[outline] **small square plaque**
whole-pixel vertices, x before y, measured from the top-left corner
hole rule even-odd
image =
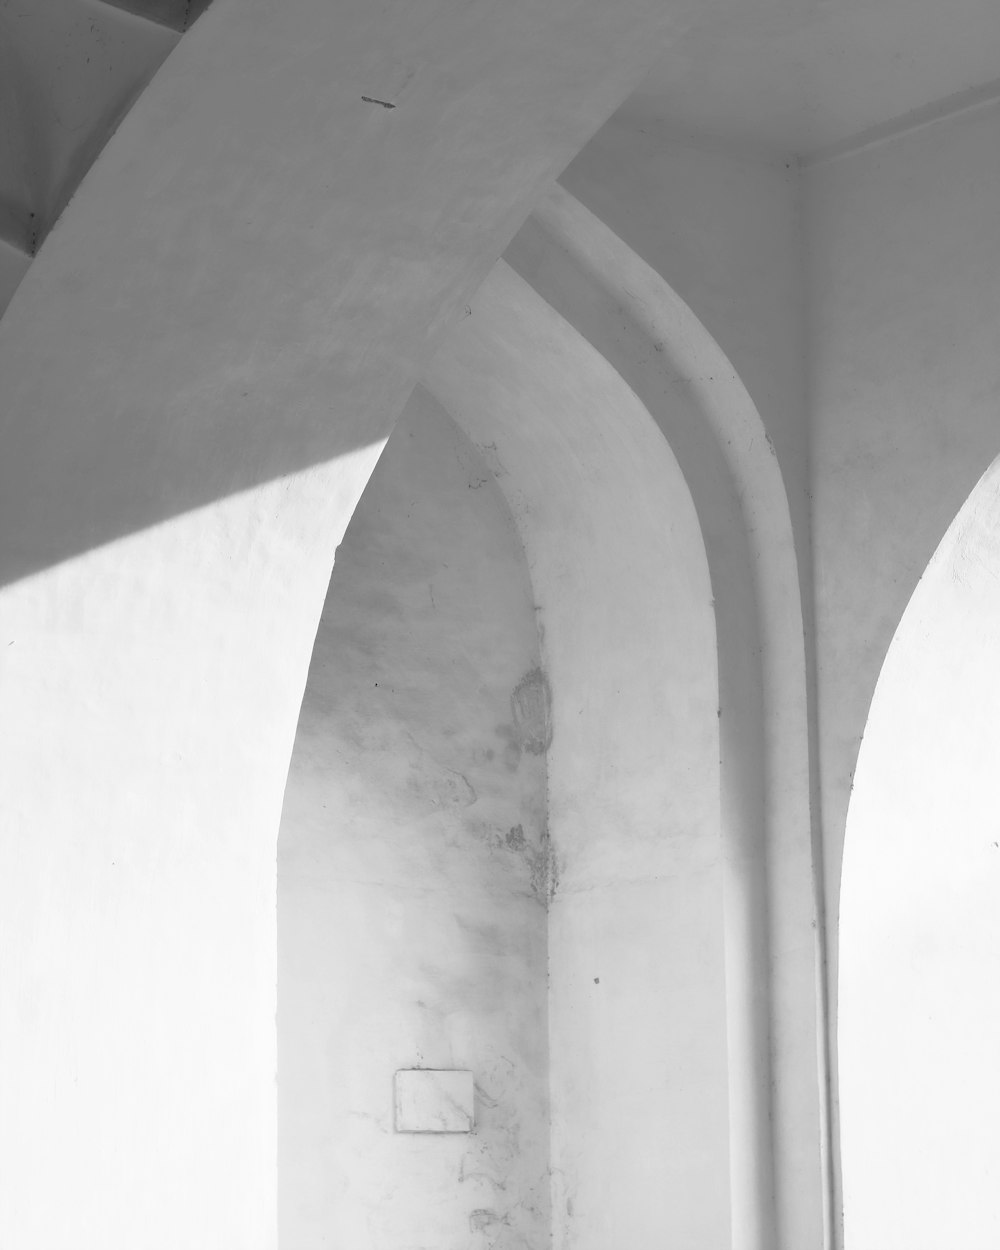
[[[474,1084],[472,1071],[415,1069],[397,1071],[395,1075],[395,1126],[397,1132],[430,1133],[467,1133],[472,1131],[474,1124]]]

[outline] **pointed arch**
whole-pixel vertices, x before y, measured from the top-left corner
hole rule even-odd
[[[521,277],[501,262],[426,373],[424,383],[478,444],[510,503],[528,555],[554,704],[548,778],[554,889],[549,911],[549,977],[553,1245],[598,1250],[612,1243],[727,1244],[730,1232],[725,956],[715,621],[705,546],[691,496],[669,444],[620,374]]]
[[[718,627],[724,827],[728,850],[727,971],[729,987],[734,1246],[750,1248],[818,1244],[829,1221],[823,958],[818,912],[820,891],[810,809],[807,694],[801,602],[791,522],[780,470],[759,414],[731,364],[702,324],[655,271],[563,188],[557,186],[526,223],[506,254],[507,261],[602,354],[634,390],[667,437],[691,491],[708,551]]]
[[[848,813],[841,893],[838,1052],[846,1250],[955,1244],[986,1250],[1000,1239],[1000,1207],[996,1199],[996,1125],[1000,1112],[1000,1085],[995,1058],[1000,1047],[1000,993],[996,971],[1000,942],[1000,912],[996,904],[1000,865],[996,796],[1000,693],[1000,459],[981,478],[938,546],[910,599],[882,664],[859,753]]]

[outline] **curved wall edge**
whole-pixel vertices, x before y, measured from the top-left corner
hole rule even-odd
[[[752,400],[718,346],[664,280],[565,190],[557,186],[536,209],[506,254],[506,259],[614,365],[662,427],[688,480],[706,539],[718,614],[723,727],[723,798],[735,866],[729,904],[734,1035],[733,1093],[743,1112],[734,1126],[734,1246],[823,1244],[828,1217],[823,1054],[825,988],[809,801],[808,715],[802,616],[791,522],[780,472]],[[734,731],[727,751],[727,720]],[[753,760],[755,741],[763,754]]]

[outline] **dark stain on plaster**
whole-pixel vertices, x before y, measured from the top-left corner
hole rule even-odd
[[[478,793],[466,774],[441,762],[406,729],[405,735],[418,753],[420,768],[407,779],[406,788],[412,794],[430,800],[441,808],[460,807],[471,807],[478,802]]]
[[[542,828],[537,848],[531,845],[522,825],[518,824],[510,828],[504,839],[505,847],[522,858],[528,871],[531,893],[545,908],[550,904],[558,882],[558,868],[547,827]]]
[[[545,841],[548,870],[546,898],[547,905],[551,903],[558,890],[560,879],[560,864],[554,847],[546,829],[545,836]]]
[[[489,1109],[496,1109],[499,1100],[489,1095],[478,1083],[474,1085],[474,1090],[476,1099],[480,1104]],[[459,1176],[459,1182],[464,1182],[467,1178],[464,1171],[465,1161],[463,1158]]]
[[[464,1157],[461,1163],[458,1180],[460,1184],[470,1181],[478,1181],[489,1185],[496,1190],[502,1192],[507,1190],[507,1180],[496,1175],[496,1164],[491,1152],[488,1147],[480,1144],[474,1155]],[[484,1163],[482,1168],[477,1168],[471,1165],[480,1162]],[[495,1108],[499,1104],[494,1100],[490,1105]]]
[[[516,739],[521,750],[538,755],[544,754],[552,743],[551,691],[548,680],[541,668],[535,668],[528,672],[520,681],[511,696],[511,707]]]
[[[418,776],[411,777],[407,782],[407,788],[411,794],[430,800],[435,806],[444,809],[458,807],[466,808],[475,805],[478,800],[477,791],[464,773],[443,765],[437,765],[439,771],[434,775],[423,772]]]
[[[501,1217],[494,1211],[487,1209],[477,1209],[470,1214],[469,1223],[471,1232],[482,1231],[495,1225],[507,1222],[505,1217]]]
[[[527,844],[521,852],[529,872],[529,878],[532,895],[546,908],[550,905],[558,886],[559,876],[559,868],[547,826],[543,827],[541,833],[537,850]]]
[[[510,828],[505,840],[508,846],[512,849],[520,851],[524,849],[526,844],[526,840],[522,824],[519,824]]]
[[[395,109],[396,105],[391,102],[363,95],[361,98],[363,102],[379,105],[385,109]]]
[[[507,476],[508,472],[499,457],[497,444],[495,441],[490,443],[479,443],[475,444],[477,450],[484,459],[494,478]]]

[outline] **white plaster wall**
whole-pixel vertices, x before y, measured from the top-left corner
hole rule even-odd
[[[488,467],[462,433],[425,392],[418,392],[393,432],[340,545],[315,646],[288,777],[278,849],[278,1002],[279,1242],[292,1250],[371,1245],[386,1250],[541,1250],[549,1245],[547,959],[548,846],[545,755],[529,749],[512,716],[512,692],[540,664],[535,604],[517,531]],[[472,1135],[395,1134],[391,1081],[396,1068],[468,1068],[476,1081],[476,1125]]]
[[[549,754],[550,827],[556,864],[549,921],[553,1244],[562,1250],[605,1250],[609,1245],[727,1247],[731,1244],[723,858],[720,830],[718,680],[711,595],[704,546],[687,486],[665,439],[619,375],[514,272],[499,264],[429,369],[426,382],[484,450],[521,528],[544,627],[543,650],[553,689],[553,739]]]
[[[674,442],[707,538],[719,626],[723,751],[723,817],[733,861],[729,908],[734,1148],[734,1237],[745,1247],[815,1244],[830,1221],[827,1201],[825,935],[818,920],[823,904],[815,747],[815,718],[808,713],[815,681],[802,196],[797,162],[763,149],[692,137],[650,117],[644,119],[626,106],[603,126],[560,176],[560,182],[662,278],[668,290],[651,298],[652,283],[635,284],[635,266],[604,265],[619,303],[633,314],[628,323],[613,308],[596,317],[596,303],[569,315],[576,325],[595,324],[613,359],[665,430],[693,429]],[[685,422],[677,416],[692,404],[675,396],[689,388],[696,412]],[[664,317],[660,309],[679,300],[687,306],[682,316]],[[721,465],[732,498],[720,500],[717,465]],[[759,462],[765,443],[779,470]]]
[[[804,311],[800,185],[796,163],[768,152],[687,138],[652,120],[644,123],[617,115],[602,127],[562,173],[559,181],[651,266],[692,310],[721,348],[751,395],[780,461],[805,579],[810,555],[807,490],[808,426],[805,420]]]
[[[718,645],[723,844],[725,848],[731,1206],[734,1245],[744,1248],[810,1244],[822,1237],[824,1145],[819,1043],[824,1035],[810,810],[806,685],[800,587],[787,500],[776,457],[753,403],[728,359],[689,308],[648,264],[561,187],[541,202],[506,253],[511,263],[628,381],[662,430],[681,466],[702,528],[712,582]]]
[[[996,104],[929,125],[804,172],[808,197],[813,478],[820,706],[827,876],[835,917],[844,821],[854,763],[875,683],[890,640],[918,578],[963,501],[1000,447],[1000,363],[995,348],[1000,329],[1000,255],[995,208],[1000,190],[1000,105]]]
[[[1000,193],[1000,106],[994,104],[936,122],[804,171],[807,218],[813,517],[822,819],[832,993],[837,987],[837,923],[845,822],[856,759],[875,684],[891,638],[923,568],[979,476],[1000,449],[1000,359],[995,348],[1000,334],[1000,260],[996,207]]]
[[[991,1250],[1000,1243],[997,1125],[1000,1121],[1000,906],[1000,849],[996,797],[1000,734],[1000,472],[997,462],[980,484],[941,544],[910,601],[883,666],[862,743],[848,818],[841,909],[840,1061],[846,1250],[935,1250],[946,1245]]]
[[[615,106],[656,53],[673,17],[656,0],[446,3],[219,0],[185,37],[101,154],[25,277],[0,326],[0,610],[4,696],[0,711],[2,863],[0,1138],[0,1241],[23,1250],[234,1247],[268,1250],[275,1242],[274,988],[274,841],[305,674],[336,545],[427,351],[509,240],[537,193]],[[363,103],[364,95],[393,95],[394,111]]]

